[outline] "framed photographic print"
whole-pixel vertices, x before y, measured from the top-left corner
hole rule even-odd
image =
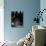
[[[15,11],[11,11],[11,27],[16,27],[23,26],[23,12],[19,11],[21,12]]]

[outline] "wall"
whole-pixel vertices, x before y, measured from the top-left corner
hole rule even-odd
[[[40,9],[40,0],[5,0],[4,3],[5,1],[4,5],[5,5],[4,9],[5,7],[4,12],[4,32],[5,40],[10,41],[17,41],[21,38],[25,36],[30,30],[31,32],[32,25],[32,21],[34,17],[36,17],[35,11],[36,12],[38,12]],[[20,11],[20,10],[24,11],[24,26],[21,28],[12,28],[11,25],[11,11],[16,11],[16,10]]]
[[[40,3],[40,7],[41,11],[44,9],[46,9],[46,0],[41,0]],[[40,25],[45,26],[46,26],[46,19],[45,21],[46,17],[46,10],[44,11],[42,16],[44,20],[42,21],[44,22],[41,21]]]

